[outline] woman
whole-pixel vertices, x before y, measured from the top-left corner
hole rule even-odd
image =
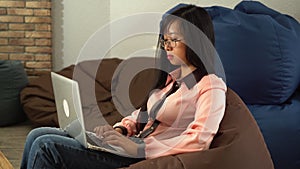
[[[53,128],[39,128],[31,131],[27,138],[22,161],[21,168],[115,168],[128,166],[141,160],[182,153],[199,151],[208,149],[223,117],[225,109],[225,100],[226,86],[222,79],[217,77],[214,73],[214,62],[215,52],[213,48],[214,40],[213,26],[210,18],[206,11],[202,8],[191,5],[187,5],[172,12],[168,15],[164,16],[161,22],[161,29],[158,46],[159,49],[157,53],[160,63],[160,69],[163,70],[158,79],[155,89],[149,97],[147,103],[140,109],[135,111],[129,116],[124,118],[113,127],[108,125],[96,127],[94,130],[97,135],[103,137],[105,142],[112,145],[121,147],[132,157],[124,157],[109,153],[85,149],[75,140],[59,129]],[[145,125],[139,119],[146,119]],[[145,109],[148,114],[143,113]],[[132,137],[138,134],[138,137]]]

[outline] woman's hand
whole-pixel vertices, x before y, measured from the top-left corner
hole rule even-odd
[[[113,129],[113,127],[109,125],[106,125],[102,126],[98,126],[94,128],[94,131],[98,137],[102,137],[104,132],[106,131],[113,130],[118,131],[116,132],[122,133],[122,130],[119,128],[117,128]]]
[[[113,129],[113,127],[109,125],[105,125],[103,126],[98,126],[94,128],[94,132],[95,132],[97,136],[103,138],[103,141],[108,144],[115,146],[118,146],[122,148],[126,151],[126,153],[133,156],[137,156],[138,146],[139,145],[132,141],[127,137],[122,135],[122,130],[116,130],[119,128]]]
[[[137,156],[138,154],[138,144],[137,144],[129,139],[129,138],[114,130],[108,130],[103,133],[103,135],[104,139],[102,140],[106,143],[114,146],[118,146],[124,149],[126,153],[132,156]]]

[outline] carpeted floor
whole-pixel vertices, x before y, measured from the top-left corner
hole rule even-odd
[[[22,158],[23,150],[26,137],[28,133],[33,127],[30,122],[24,122],[22,123],[5,127],[0,127],[0,150],[6,157],[11,164],[12,164],[13,168],[18,169],[20,168],[20,162]],[[1,168],[2,163],[1,162],[0,169],[3,169]],[[4,169],[8,169],[10,168],[6,168]]]

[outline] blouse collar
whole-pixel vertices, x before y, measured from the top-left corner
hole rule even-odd
[[[189,89],[190,89],[201,80],[203,76],[207,75],[207,73],[200,70],[199,68],[195,69],[195,70],[184,77],[180,79],[177,78],[179,78],[181,73],[181,69],[179,68],[175,70],[170,73],[171,77],[179,83],[180,83],[184,82],[188,88]]]

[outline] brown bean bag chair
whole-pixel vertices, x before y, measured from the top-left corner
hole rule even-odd
[[[209,150],[191,153],[187,153],[171,156],[167,156],[154,159],[145,160],[132,165],[126,169],[205,169],[274,169],[272,160],[261,133],[259,127],[246,106],[236,93],[229,89],[227,90],[225,115],[222,121],[218,132],[213,141]]]
[[[122,117],[126,116],[142,104],[148,94],[153,76],[153,70],[149,69],[141,71],[136,67],[143,67],[141,63],[149,62],[153,62],[153,59],[142,57],[139,57],[125,60],[114,58],[99,60],[93,60],[80,62],[79,64],[69,66],[57,72],[58,73],[64,76],[77,80],[79,84],[85,125],[87,130],[92,130],[96,125],[113,124],[119,121]],[[35,79],[31,79],[29,83],[21,92],[21,102],[24,110],[30,120],[38,126],[59,126],[58,121],[51,79],[49,71],[43,75]],[[130,74],[134,76],[136,72],[139,75],[131,77],[133,78],[128,82],[127,76]],[[125,82],[129,84],[127,89],[124,88]],[[116,94],[115,94],[110,90],[114,90]]]
[[[114,71],[122,60],[115,58],[110,59],[85,61],[78,64],[69,66],[57,72],[62,75],[73,79],[73,73],[76,66],[76,72],[77,78],[82,78],[79,82],[81,96],[86,124],[87,129],[90,130],[96,125],[107,124],[105,123],[113,124],[120,120],[122,117],[116,110],[112,102],[110,90],[111,86],[111,81]],[[50,72],[48,72],[35,79],[31,79],[28,85],[21,91],[20,98],[24,111],[33,123],[38,126],[54,126],[58,127],[58,122],[56,109],[52,85]],[[91,90],[90,86],[86,86],[87,82],[89,84],[91,82],[95,84],[95,88]],[[91,93],[96,94],[96,98],[91,98]],[[102,120],[104,116],[105,121]]]

